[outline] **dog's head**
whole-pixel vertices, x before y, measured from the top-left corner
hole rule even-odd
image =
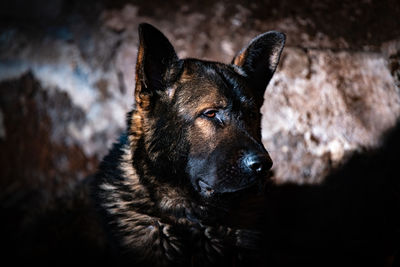
[[[140,40],[136,71],[136,88],[135,95],[137,108],[141,113],[142,137],[148,160],[154,169],[165,178],[165,182],[174,183],[188,187],[204,199],[209,199],[214,196],[241,191],[252,186],[265,177],[272,164],[271,160],[261,141],[261,118],[260,109],[263,102],[264,92],[277,66],[286,37],[280,32],[267,32],[256,37],[228,64],[191,59],[179,59],[176,54],[172,45],[162,33],[149,24],[141,24],[139,28]]]

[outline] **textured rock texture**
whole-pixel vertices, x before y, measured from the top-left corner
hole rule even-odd
[[[281,69],[274,78],[266,95],[263,110],[263,130],[265,146],[270,149],[276,164],[276,178],[278,182],[288,181],[300,183],[313,183],[322,181],[325,173],[332,167],[343,161],[352,151],[379,146],[381,134],[394,125],[400,113],[400,97],[398,89],[388,67],[386,58],[378,53],[362,52],[337,52],[292,48],[288,48],[281,62]]]

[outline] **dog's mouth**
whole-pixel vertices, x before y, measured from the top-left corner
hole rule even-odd
[[[197,188],[198,192],[205,197],[211,197],[218,194],[219,195],[231,193],[238,193],[250,188],[252,188],[256,186],[261,186],[262,182],[263,183],[262,179],[254,178],[252,179],[248,179],[248,180],[245,184],[235,185],[228,185],[225,183],[219,183],[218,185],[214,186],[209,185],[207,182],[201,179],[197,179]]]

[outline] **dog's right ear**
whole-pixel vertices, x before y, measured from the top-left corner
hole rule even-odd
[[[144,23],[139,25],[139,37],[140,41],[139,46],[136,67],[136,84],[135,95],[137,104],[141,105],[146,96],[151,96],[157,91],[165,90],[165,74],[172,63],[178,60],[176,53],[172,45],[166,37],[157,29],[151,25],[146,23]]]

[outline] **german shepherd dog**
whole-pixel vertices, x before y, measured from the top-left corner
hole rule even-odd
[[[260,237],[257,225],[256,199],[262,193],[272,162],[261,141],[260,113],[264,92],[277,66],[285,41],[285,34],[273,31],[262,34],[251,41],[229,64],[193,59],[179,59],[168,39],[159,30],[148,24],[140,24],[139,29],[140,40],[136,69],[135,107],[128,115],[127,131],[102,162],[95,180],[94,191],[96,201],[103,218],[117,259],[138,266],[233,266],[248,265],[257,250]]]

